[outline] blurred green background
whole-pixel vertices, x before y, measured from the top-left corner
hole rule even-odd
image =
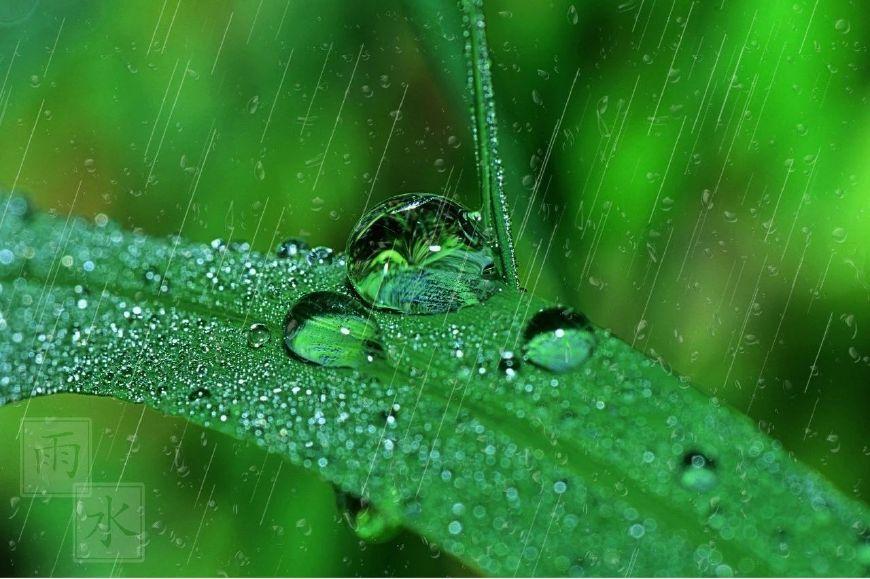
[[[868,6],[860,0],[754,0],[492,1],[486,3],[506,177],[523,284],[533,292],[576,307],[596,322],[690,377],[699,388],[732,404],[848,494],[866,501],[870,450],[866,428],[870,363],[868,274],[870,145]],[[401,191],[441,191],[469,205],[479,204],[457,7],[451,2],[229,0],[4,0],[0,5],[0,188],[24,191],[43,209],[89,216],[102,212],[129,227],[160,236],[180,231],[193,240],[247,240],[264,252],[289,235],[339,248],[364,208]],[[21,575],[467,574],[472,571],[408,533],[380,546],[360,543],[345,524],[330,485],[244,443],[150,413],[112,401],[63,396],[33,401],[27,416],[90,417],[94,424],[95,478],[112,481],[133,449],[125,479],[145,483],[149,545],[144,562],[113,565],[75,564],[67,528],[71,500],[20,498],[17,429],[24,405],[0,409],[0,490],[0,571]]]

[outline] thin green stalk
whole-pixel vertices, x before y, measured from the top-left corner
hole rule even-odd
[[[484,226],[494,234],[499,254],[499,264],[502,275],[509,284],[515,287],[519,285],[510,225],[510,216],[504,189],[503,169],[498,151],[497,130],[497,121],[491,75],[491,63],[489,57],[485,31],[485,24],[481,0],[461,0],[466,39],[465,47],[466,59],[469,70],[468,80],[473,112],[475,149],[483,206],[482,212]]]

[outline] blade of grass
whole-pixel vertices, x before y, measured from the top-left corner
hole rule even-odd
[[[465,49],[468,71],[468,90],[472,101],[475,147],[480,187],[483,199],[483,219],[485,227],[494,234],[500,257],[500,269],[503,277],[514,288],[519,284],[510,224],[510,214],[505,194],[503,169],[498,150],[497,119],[491,75],[491,63],[487,44],[482,0],[461,0],[465,33]]]

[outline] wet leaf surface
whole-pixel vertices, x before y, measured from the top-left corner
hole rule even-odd
[[[743,416],[696,391],[691,385],[601,328],[589,327],[596,347],[583,365],[558,374],[530,363],[505,366],[504,359],[520,360],[527,321],[553,305],[505,286],[483,303],[446,314],[415,316],[366,309],[347,285],[345,255],[301,248],[275,257],[250,251],[246,246],[158,239],[124,231],[112,223],[58,218],[30,210],[21,198],[1,201],[6,214],[0,234],[0,402],[9,403],[31,396],[63,392],[110,396],[146,405],[258,444],[318,473],[354,497],[362,497],[388,520],[398,520],[485,573],[544,575],[705,574],[863,575],[869,560],[866,507],[843,496],[819,476],[798,463]],[[302,297],[325,290],[356,300],[377,327],[380,354],[353,368],[322,366],[288,354],[283,338],[288,312]]]

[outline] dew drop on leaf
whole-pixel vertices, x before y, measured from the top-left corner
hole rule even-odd
[[[154,287],[156,292],[163,293],[168,293],[170,289],[170,286],[168,281],[161,272],[154,268],[148,268],[143,275],[144,280],[147,285]]]
[[[348,525],[360,539],[372,543],[382,543],[394,538],[401,530],[401,526],[395,517],[392,517],[365,501],[347,493],[340,492],[337,496],[338,507]]]
[[[472,215],[459,204],[437,195],[412,193],[396,196],[375,207],[363,217],[352,232],[348,245],[348,276],[356,292],[367,302],[377,307],[415,314],[441,313],[484,302],[496,290],[498,277],[493,250],[488,246]]]
[[[515,377],[521,365],[518,357],[511,351],[506,350],[501,353],[498,366],[499,369],[509,380]]]
[[[18,0],[16,1],[0,3],[0,26],[12,26],[20,23],[28,19],[34,12],[39,3],[38,0]]]
[[[192,402],[198,400],[211,397],[211,393],[208,389],[200,387],[192,391],[188,396],[188,400]]]
[[[558,373],[571,371],[579,367],[591,357],[595,347],[595,339],[592,326],[586,317],[569,309],[558,307],[539,311],[528,323],[524,332],[523,358],[529,362],[545,369]]]
[[[352,298],[333,292],[314,292],[303,297],[292,307],[285,320],[284,341],[287,350],[296,357],[322,366],[354,368],[384,357],[379,327],[373,318]]]
[[[12,216],[25,220],[30,219],[33,215],[33,208],[27,197],[14,196],[16,197],[11,197],[6,200],[6,211]]]
[[[271,337],[271,333],[268,327],[262,323],[254,323],[249,326],[247,337],[247,343],[250,348],[257,349],[268,343]]]
[[[680,477],[681,484],[687,489],[698,492],[705,492],[710,490],[715,487],[718,481],[718,477],[715,471],[715,463],[705,455],[698,452],[688,452],[683,459],[683,470]]]
[[[847,34],[851,29],[851,25],[848,20],[842,19],[838,19],[835,23],[835,30],[843,34]]]
[[[571,4],[568,9],[567,16],[569,24],[576,25],[579,21],[579,15],[576,6],[573,4]]]
[[[306,242],[297,238],[288,238],[279,245],[277,252],[277,256],[280,258],[286,258],[295,257],[305,250],[308,246]]]
[[[331,248],[323,246],[318,246],[311,249],[306,256],[307,262],[312,266],[328,264],[335,258],[334,253]]]
[[[248,100],[247,105],[247,110],[249,114],[254,114],[257,112],[260,103],[258,94]]]

